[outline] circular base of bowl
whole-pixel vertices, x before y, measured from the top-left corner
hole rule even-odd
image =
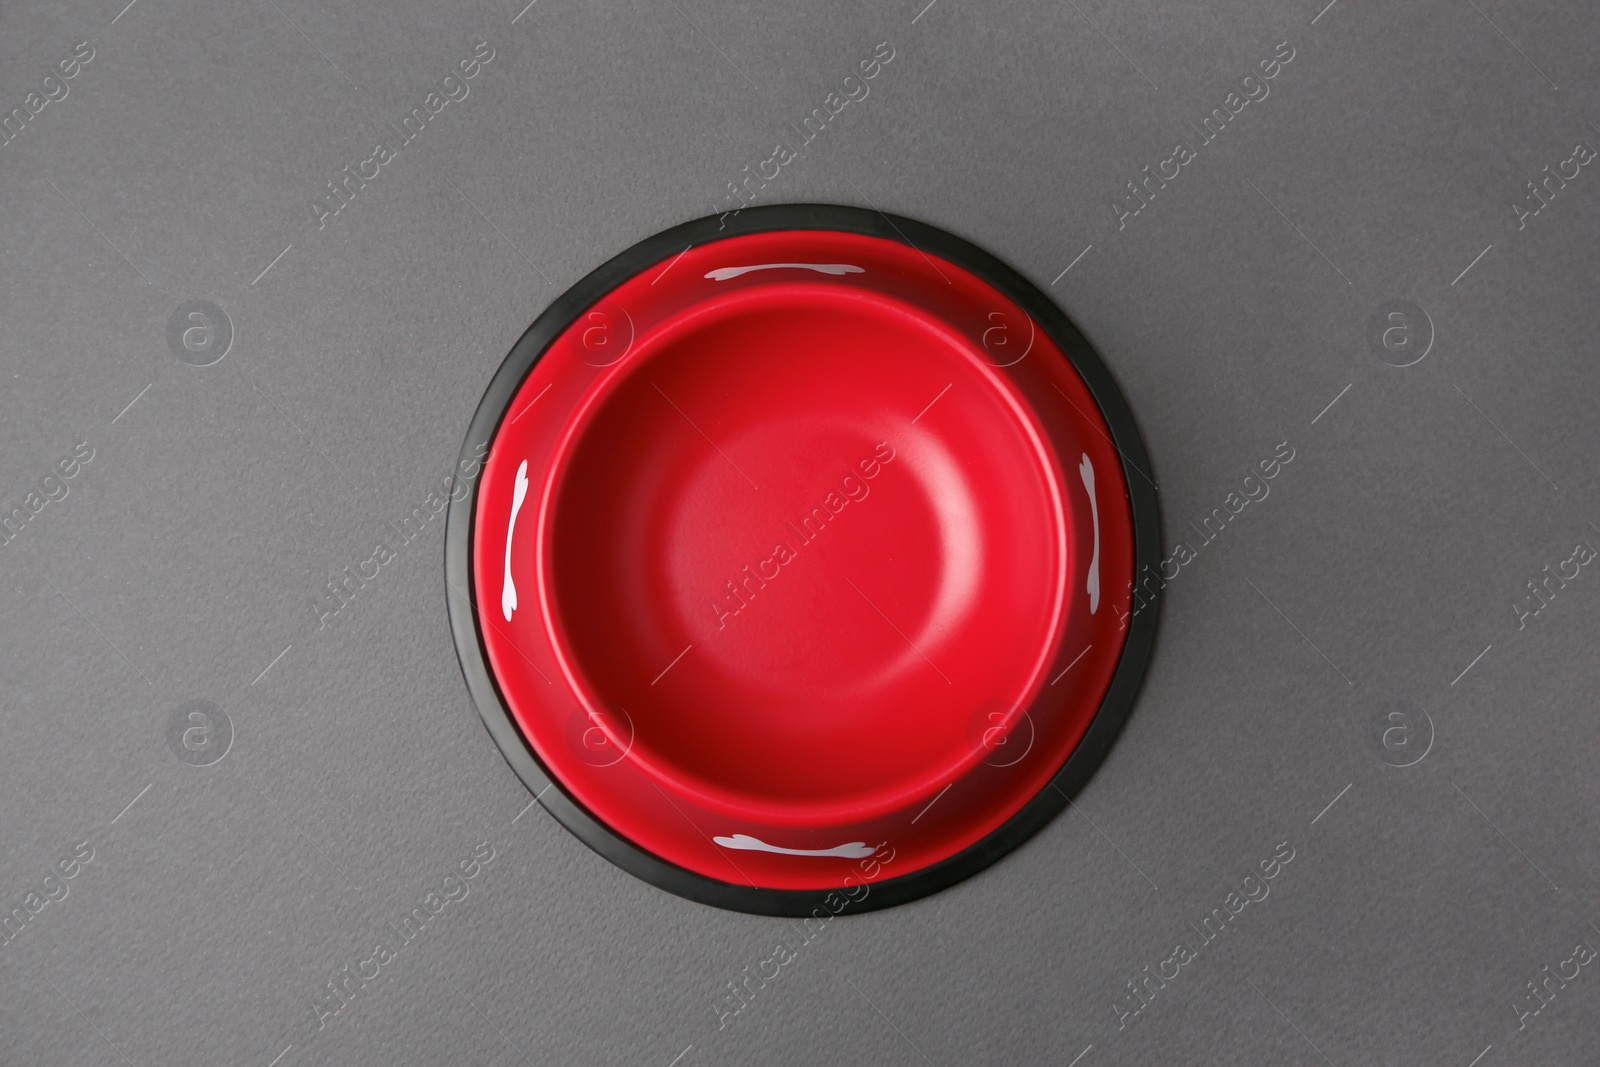
[[[699,220],[644,240],[586,277],[553,304],[514,347],[480,404],[462,451],[461,473],[477,484],[452,500],[445,539],[450,614],[462,668],[484,721],[511,765],[556,818],[597,851],[640,878],[694,900],[754,913],[793,915],[877,908],[926,894],[985,867],[1043,825],[1087,778],[1127,716],[1149,655],[1157,611],[1134,588],[1135,575],[1158,558],[1155,500],[1142,445],[1120,392],[1081,334],[1039,290],[979,249],[932,227],[857,209],[794,204]]]

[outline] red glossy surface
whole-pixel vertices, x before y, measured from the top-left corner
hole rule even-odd
[[[491,666],[520,728],[563,789],[593,814],[650,853],[715,879],[778,888],[836,886],[879,841],[895,850],[881,876],[901,875],[950,855],[989,833],[1045,785],[1083,735],[1119,659],[1132,561],[1131,515],[1117,457],[1090,395],[1062,355],[1017,306],[967,271],[892,241],[834,232],[792,231],[735,238],[695,248],[620,285],[553,344],[511,403],[485,465],[475,526],[474,588]]]

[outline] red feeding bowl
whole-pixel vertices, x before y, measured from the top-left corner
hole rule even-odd
[[[1132,609],[1136,568],[1156,558],[1155,501],[1140,440],[1115,384],[1080,334],[1044,295],[994,259],[941,230],[857,209],[790,205],[701,220],[650,238],[600,268],[551,305],[514,348],[479,407],[462,458],[485,457],[475,494],[452,504],[446,538],[452,621],[463,669],[486,724],[515,769],[551,812],[596,850],[647,881],[706,903],[777,915],[880,907],[922,895],[982,869],[1044,823],[1087,778],[1125,719],[1148,657],[1156,611]]]

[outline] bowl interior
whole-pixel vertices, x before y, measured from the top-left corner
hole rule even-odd
[[[982,707],[1022,705],[1031,695],[1061,633],[1069,532],[1059,465],[1010,381],[934,312],[873,289],[797,279],[717,294],[652,328],[573,420],[564,453],[543,489],[538,541],[547,617],[569,676],[596,706],[619,708],[632,725],[631,756],[646,773],[713,806],[804,821],[885,811],[908,794],[940,787],[984,755]]]

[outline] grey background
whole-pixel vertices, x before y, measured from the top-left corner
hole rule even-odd
[[[1153,4],[806,3],[765,9],[711,0],[423,4],[72,2],[0,11],[0,104],[12,108],[82,39],[96,56],[0,155],[0,502],[8,512],[80,441],[95,457],[0,553],[0,880],[8,912],[82,841],[95,857],[0,953],[0,1062],[11,1064],[750,1063],[1536,1063],[1591,1058],[1600,990],[1591,966],[1519,1033],[1513,1001],[1584,939],[1600,948],[1595,774],[1600,582],[1588,568],[1522,630],[1512,604],[1595,529],[1600,175],[1587,166],[1521,231],[1511,204],[1595,130],[1600,17],[1593,5],[1475,1]],[[1173,545],[1284,440],[1296,459],[1168,588],[1157,655],[1128,728],[1075,807],[997,867],[937,896],[886,912],[835,920],[720,1032],[712,1000],[793,925],[691,905],[623,875],[534,808],[481,727],[454,662],[441,575],[442,518],[321,630],[310,599],[448,475],[478,396],[514,340],[545,304],[601,260],[661,228],[707,212],[882,40],[896,57],[762,198],[863,204],[933,222],[990,249],[1047,289],[1100,348],[1141,420]],[[352,204],[319,231],[308,205],[482,39],[496,58]],[[1283,840],[1297,852],[1270,890],[1122,1032],[1111,1004]],[[483,840],[496,860],[323,1030],[310,1004]],[[1113,200],[1287,39],[1296,58],[1200,157],[1119,232]],[[224,307],[235,329],[230,353],[210,368],[182,364],[166,345],[168,314],[196,298]],[[1367,346],[1368,319],[1398,298],[1425,308],[1437,335],[1425,360],[1397,370]],[[226,758],[194,767],[168,747],[168,718],[188,700],[213,701],[233,724]],[[1380,709],[1410,702],[1432,717],[1432,750],[1402,769],[1374,741]]]

